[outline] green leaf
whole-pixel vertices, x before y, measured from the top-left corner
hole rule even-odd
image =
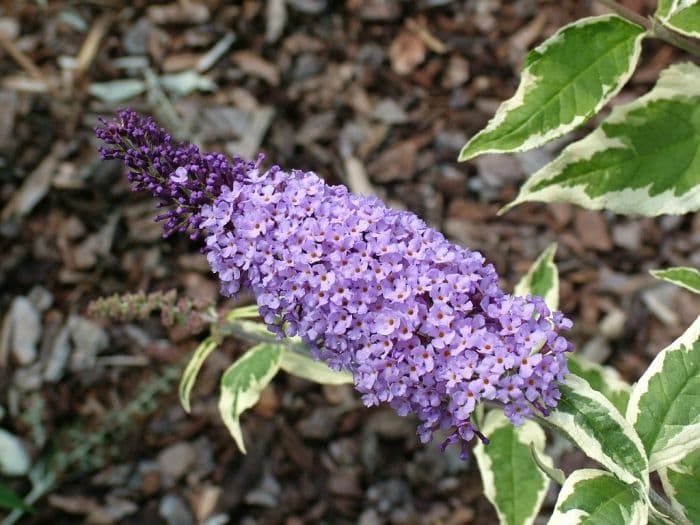
[[[568,437],[587,455],[607,468],[622,480],[628,483],[640,482],[648,486],[648,464],[641,441],[632,427],[623,417],[611,402],[600,393],[592,389],[586,381],[574,375],[568,375],[565,384],[559,385],[562,396],[556,408],[543,422],[551,425]]]
[[[255,405],[259,399],[262,391],[275,376],[280,367],[282,355],[282,348],[279,344],[261,343],[250,349],[225,372],[221,380],[221,394],[219,404],[219,410],[226,425],[242,453],[246,453],[245,446],[239,421],[240,415],[243,411]]]
[[[568,367],[570,372],[586,380],[592,388],[605,396],[618,410],[621,414],[625,413],[630,396],[631,386],[622,379],[617,371],[613,368],[599,365],[579,355],[573,354],[568,356]]]
[[[685,288],[696,293],[700,293],[700,271],[694,268],[688,267],[675,267],[662,270],[651,270],[650,272],[654,277],[665,280],[672,283]]]
[[[225,317],[227,321],[233,321],[239,319],[252,319],[256,318],[260,316],[258,307],[256,304],[252,304],[236,308],[227,313]]]
[[[563,470],[553,467],[553,465],[550,457],[545,455],[532,444],[530,446],[530,452],[533,459],[538,468],[544,472],[551,480],[561,486],[565,481],[565,474]]]
[[[573,472],[566,481],[559,494],[549,525],[604,524],[647,525],[648,507],[640,490],[634,486],[626,483],[607,472],[595,469],[581,469]]]
[[[516,286],[514,291],[515,295],[521,296],[530,294],[539,296],[543,298],[550,309],[555,311],[558,307],[559,297],[559,277],[557,268],[553,261],[557,246],[555,242],[544,250]]]
[[[690,63],[672,65],[662,73],[657,84],[650,92],[631,103],[616,107],[600,127],[583,139],[570,145],[553,161],[534,174],[522,187],[516,199],[504,207],[499,213],[504,212],[516,205],[526,201],[571,202],[590,209],[606,208],[618,213],[654,216],[665,213],[679,214],[700,209],[700,85],[700,68]]]
[[[700,523],[700,448],[679,462],[664,468],[659,471],[664,490],[671,500],[674,507],[685,516],[692,523]]]
[[[581,19],[562,28],[529,54],[524,65],[520,85],[512,98],[502,104],[493,118],[484,129],[471,139],[461,150],[459,160],[464,161],[483,153],[523,151],[534,148],[553,140],[583,124],[599,111],[610,99],[616,95],[632,74],[640,55],[644,29],[614,14]]]
[[[281,369],[291,374],[321,384],[336,385],[353,383],[353,378],[352,374],[344,371],[335,371],[328,367],[324,362],[315,360],[310,357],[294,351],[285,348],[282,354]]]
[[[674,4],[678,0],[658,0],[657,5],[657,10],[656,8],[655,16],[661,20],[663,20],[668,17],[673,8]]]
[[[207,358],[218,346],[214,338],[209,336],[198,346],[183,373],[179,387],[179,395],[181,403],[185,411],[189,413],[191,409],[190,400],[191,392],[199,372],[204,362]]]
[[[495,507],[502,525],[521,525],[534,523],[547,491],[549,484],[547,476],[539,469],[530,452],[530,445],[535,448],[544,462],[551,468],[553,463],[550,458],[544,455],[545,433],[538,424],[532,421],[526,421],[521,427],[514,427],[500,410],[491,410],[486,417],[481,431],[489,437],[490,443],[485,446],[479,442],[474,450],[483,482],[485,495]]]
[[[673,6],[661,20],[663,24],[677,32],[692,38],[700,38],[700,1],[696,0],[674,0]]]
[[[631,395],[627,412],[627,419],[635,428],[642,441],[649,458],[649,464],[652,471],[678,461],[700,446],[700,316],[679,338],[659,353],[634,387]]]
[[[0,483],[0,508],[3,508],[11,510],[20,510],[33,513],[34,509],[29,506],[14,492],[4,485]]]

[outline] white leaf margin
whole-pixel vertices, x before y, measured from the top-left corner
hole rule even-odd
[[[320,384],[331,385],[354,384],[353,376],[350,372],[332,370],[324,362],[315,360],[298,352],[285,348],[283,351],[280,365],[281,369],[288,373]]]
[[[470,139],[461,149],[458,160],[465,161],[480,155],[492,153],[514,153],[527,151],[545,144],[559,137],[585,123],[591,116],[577,115],[569,122],[561,124],[557,127],[540,134],[533,134],[519,146],[513,149],[492,148],[477,151],[467,155],[465,153],[472,142],[478,137],[495,130],[504,122],[510,113],[524,105],[524,100],[528,90],[539,81],[547,81],[534,75],[529,67],[525,67],[521,72],[521,81],[516,91],[512,97],[501,104],[495,114],[485,127]],[[610,100],[616,96],[632,75],[638,63],[642,49],[642,40],[647,36],[648,32],[641,32],[636,39],[634,52],[630,60],[630,67],[619,77],[617,85],[610,92],[604,93],[609,86],[602,86],[604,94],[602,98],[592,111],[592,115],[597,114]],[[565,32],[574,28],[601,22],[614,18],[625,21],[632,25],[636,25],[614,14],[607,14],[596,16],[584,17],[558,29],[553,35],[533,50],[542,54],[550,47],[565,39]]]
[[[608,137],[601,126],[585,137],[567,146],[558,157],[535,173],[525,182],[516,198],[499,210],[498,215],[502,215],[519,204],[532,201],[553,202],[569,202],[588,209],[597,210],[605,208],[612,199],[616,203],[615,212],[621,214],[652,216],[662,213],[683,214],[695,210],[700,200],[700,184],[678,198],[671,189],[654,196],[649,195],[648,187],[611,192],[590,198],[581,185],[567,186],[558,184],[535,191],[529,190],[540,182],[551,179],[559,174],[570,164],[591,159],[596,154],[611,148],[628,147],[621,139]],[[680,94],[684,97],[693,97],[700,96],[700,68],[691,63],[673,64],[661,73],[659,80],[653,89],[643,96],[628,104],[615,107],[605,122],[615,124],[623,122],[629,113],[636,110],[653,101],[675,98]]]
[[[557,243],[551,243],[537,258],[530,267],[527,272],[515,286],[514,291],[514,295],[523,295],[532,294],[532,280],[539,267],[543,265],[552,270],[553,274],[553,282],[543,298],[551,311],[557,310],[559,301],[559,276],[558,269],[554,261],[554,257],[558,248]]]
[[[190,359],[181,377],[179,388],[179,395],[181,404],[185,412],[189,413],[191,409],[190,399],[192,391],[202,365],[209,356],[218,346],[218,344],[213,337],[209,336],[200,343]]]
[[[279,371],[283,347],[268,343],[263,343],[250,349],[227,369],[221,380],[221,390],[218,408],[222,418],[238,447],[243,454],[247,453],[239,418],[241,413],[255,405],[259,399],[262,391],[270,382]],[[271,366],[261,378],[250,376],[250,389],[235,393],[230,388],[224,388],[224,381],[228,373],[235,371],[235,366],[240,366],[249,360],[255,358],[258,352],[265,351],[269,347],[277,347],[277,358],[271,362]]]
[[[553,469],[553,460],[544,453],[546,438],[544,431],[538,424],[530,420],[526,420],[522,426],[514,427],[501,410],[490,410],[483,421],[482,432],[487,436],[502,427],[511,427],[520,443],[537,451],[539,460],[548,468]],[[499,523],[503,524],[507,523],[506,518],[496,501],[497,490],[490,457],[486,452],[486,446],[480,441],[474,448],[474,452],[482,478],[485,495],[496,511],[499,518]],[[542,488],[538,493],[534,503],[532,515],[518,525],[533,525],[549,488],[549,478],[544,471],[539,471],[545,481]]]
[[[677,15],[681,14],[681,12],[692,7],[696,7],[700,0],[673,0],[668,10],[660,12],[658,18],[662,24],[676,32],[691,38],[700,38],[700,29],[697,31],[690,31],[673,23],[672,18]]]
[[[554,409],[551,414],[542,421],[554,426],[566,435],[570,437],[585,454],[607,468],[621,480],[627,483],[641,482],[647,488],[649,483],[648,475],[643,479],[639,479],[616,462],[603,448],[602,443],[593,436],[581,431],[576,423],[573,415],[566,414]],[[578,395],[586,397],[603,407],[607,408],[611,419],[618,425],[624,434],[638,450],[641,457],[646,459],[646,454],[642,441],[632,426],[603,394],[593,389],[583,378],[570,374],[566,380],[566,385],[575,391]]]
[[[584,522],[582,521],[589,516],[586,512],[576,509],[561,513],[560,508],[564,501],[575,492],[577,484],[588,480],[606,476],[611,476],[613,475],[603,470],[595,469],[580,469],[573,472],[566,480],[560,491],[555,505],[555,509],[547,525],[571,525]],[[648,518],[648,505],[644,499],[639,498],[638,503],[632,509],[632,514],[625,518],[624,525],[646,525]],[[634,490],[632,485],[630,485],[630,490]]]
[[[665,358],[669,353],[680,350],[681,346],[691,347],[700,337],[700,315],[683,334],[658,354],[633,388],[629,399],[626,417],[627,421],[634,427],[640,415],[640,398],[648,391],[650,379],[662,371]],[[652,453],[649,458],[649,471],[654,471],[683,459],[689,453],[700,447],[700,412],[693,424],[686,426],[673,438],[666,443],[663,449]]]

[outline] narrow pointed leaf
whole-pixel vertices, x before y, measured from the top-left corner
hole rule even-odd
[[[639,490],[634,486],[624,482],[607,472],[595,469],[582,469],[573,472],[566,481],[559,494],[552,517],[549,521],[548,525],[609,524],[646,525],[648,516],[648,507]]]
[[[526,201],[569,202],[591,209],[607,208],[617,213],[653,216],[665,213],[679,214],[700,209],[700,92],[700,68],[690,63],[673,65],[664,71],[655,87],[647,94],[628,104],[616,107],[600,127],[583,139],[568,146],[559,157],[534,174],[522,187],[516,199],[501,210],[501,214],[516,205]]]
[[[252,304],[236,308],[227,313],[226,318],[227,321],[231,321],[239,319],[249,319],[256,318],[260,316],[258,307],[256,304]]]
[[[677,32],[692,38],[700,38],[700,1],[696,0],[678,0],[674,2],[674,6],[662,20],[663,24]]]
[[[615,15],[603,15],[579,20],[562,28],[529,54],[525,63],[520,84],[514,96],[503,103],[487,127],[471,139],[461,151],[459,160],[463,161],[483,153],[522,151],[540,146],[576,128],[592,117],[617,93],[630,77],[639,58],[644,29]]]
[[[694,268],[688,267],[675,267],[662,270],[653,270],[650,272],[654,277],[665,280],[672,283],[685,288],[696,293],[700,293],[700,271]]]
[[[353,383],[353,377],[351,373],[343,371],[335,371],[328,367],[324,362],[315,360],[310,357],[294,351],[285,348],[282,353],[281,366],[282,370],[299,377],[321,384],[336,385]]]
[[[570,439],[588,456],[607,468],[622,480],[628,483],[640,482],[648,486],[648,464],[642,443],[631,425],[625,420],[612,403],[600,393],[592,389],[586,381],[574,375],[569,375],[565,384],[560,386],[562,396],[556,408],[543,422],[553,426]]]
[[[552,311],[558,309],[559,295],[559,277],[557,268],[553,261],[557,246],[555,242],[545,249],[536,260],[514,289],[515,295],[537,295],[544,298],[545,302]]]
[[[521,427],[514,427],[500,410],[491,410],[486,417],[481,430],[490,438],[490,443],[485,446],[480,442],[474,450],[483,482],[485,495],[496,509],[501,525],[524,525],[533,523],[540,509],[549,485],[549,479],[538,467],[530,452],[531,445],[537,450],[542,460],[551,468],[553,463],[550,458],[544,455],[545,433],[538,424],[532,421],[526,421]]]
[[[649,458],[650,467],[652,471],[680,460],[695,449],[700,448],[700,316],[686,331],[683,335],[658,354],[644,374],[633,388],[627,411],[627,420],[633,425],[641,439]]]
[[[659,471],[664,490],[671,500],[674,507],[686,517],[690,523],[700,523],[700,449],[692,453],[682,460]]]
[[[543,454],[543,452],[532,443],[530,446],[530,452],[533,459],[538,468],[544,472],[551,480],[561,486],[565,481],[566,476],[563,470],[554,467],[551,458]]]
[[[592,388],[605,396],[617,409],[621,414],[625,413],[629,399],[631,390],[631,386],[622,379],[617,371],[613,368],[599,365],[579,355],[573,354],[568,357],[568,366],[570,372],[586,380]]]
[[[196,349],[185,370],[182,376],[179,387],[179,395],[181,403],[185,411],[189,413],[191,409],[190,400],[191,392],[199,372],[204,362],[207,358],[218,346],[215,340],[211,337],[207,337]]]
[[[239,419],[242,412],[256,404],[262,391],[274,377],[280,368],[282,348],[279,344],[262,343],[250,349],[225,372],[221,380],[221,392],[219,404],[219,410],[224,422],[232,435],[241,452],[246,453],[246,451]]]

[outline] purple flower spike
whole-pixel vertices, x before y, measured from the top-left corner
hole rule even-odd
[[[354,196],[343,186],[329,186],[312,172],[285,171],[275,166],[263,172],[260,162],[230,161],[220,154],[203,154],[190,144],[173,145],[170,136],[150,119],[122,109],[114,122],[106,122],[96,135],[108,144],[101,151],[103,158],[120,158],[128,167],[134,190],[150,190],[168,209],[164,215],[166,233],[188,230],[205,236],[208,263],[220,279],[222,295],[233,296],[243,289],[253,290],[265,324],[276,334],[299,335],[317,356],[333,368],[352,371],[356,386],[366,406],[387,402],[402,416],[413,412],[421,421],[417,432],[423,442],[429,441],[436,429],[450,429],[444,445],[459,443],[463,450],[474,436],[487,441],[471,419],[479,402],[487,399],[504,405],[506,415],[517,425],[535,409],[546,415],[560,397],[558,386],[567,373],[565,354],[573,345],[558,334],[572,325],[560,312],[551,313],[541,297],[515,297],[499,289],[496,271],[479,253],[454,245],[412,213],[390,210],[378,198]]]

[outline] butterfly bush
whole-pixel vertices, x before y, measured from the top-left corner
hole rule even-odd
[[[177,144],[153,119],[122,109],[114,121],[103,121],[96,135],[107,144],[100,149],[102,158],[123,160],[134,190],[150,191],[160,202],[166,235],[180,231],[204,238],[207,261],[220,280],[222,295],[234,296],[242,289],[252,290],[267,328],[280,336],[298,335],[329,367],[351,371],[365,406],[389,403],[400,415],[415,414],[420,421],[418,431],[421,441],[428,442],[437,429],[449,430],[443,446],[458,442],[463,448],[475,435],[486,441],[474,422],[473,414],[481,400],[500,402],[515,426],[536,410],[545,416],[561,397],[557,385],[567,374],[565,354],[573,345],[558,333],[571,327],[571,322],[559,312],[551,312],[540,296],[516,297],[501,290],[495,269],[478,253],[455,245],[412,213],[388,209],[379,198],[352,195],[344,186],[330,186],[312,172],[262,167],[262,156],[254,162],[201,151],[193,144]]]

